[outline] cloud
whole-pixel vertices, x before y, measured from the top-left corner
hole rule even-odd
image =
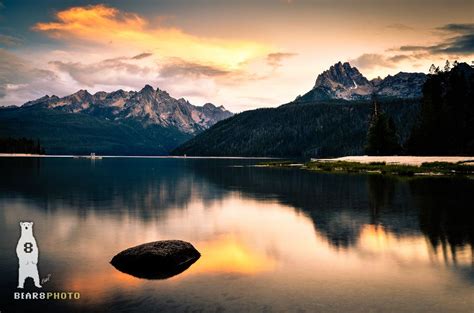
[[[360,69],[372,69],[378,67],[395,68],[400,62],[411,59],[411,57],[407,55],[399,54],[391,56],[382,55],[382,54],[371,53],[363,54],[355,59],[350,60],[349,62]]]
[[[368,70],[376,68],[397,68],[403,62],[411,62],[412,66],[418,67],[423,65],[416,63],[420,61],[428,61],[445,56],[465,56],[474,55],[474,24],[447,24],[435,29],[441,32],[442,38],[437,44],[431,45],[406,45],[387,50],[385,54],[373,53],[367,53],[349,61],[354,65],[362,69]]]
[[[32,29],[59,42],[58,48],[47,53],[37,52],[37,62],[44,64],[61,78],[69,87],[60,94],[65,95],[66,91],[86,88],[93,93],[100,90],[110,91],[118,88],[140,90],[147,83],[165,90],[177,97],[187,97],[192,103],[199,104],[211,101],[226,104],[244,102],[238,98],[245,92],[253,92],[254,88],[253,82],[275,77],[268,65],[268,61],[275,65],[279,64],[292,55],[284,53],[267,56],[273,51],[278,51],[276,47],[261,40],[248,40],[231,36],[213,37],[193,34],[171,25],[174,20],[167,20],[165,25],[161,16],[150,18],[106,5],[74,6],[57,12],[51,18],[35,24]]]
[[[394,69],[400,67],[400,63],[407,61],[412,61],[424,58],[426,55],[421,53],[403,54],[397,54],[393,55],[389,54],[367,53],[361,55],[354,59],[348,60],[351,64],[363,70],[372,70],[378,68],[383,68]]]
[[[8,47],[20,45],[23,42],[22,39],[15,37],[7,35],[0,34],[0,45],[2,45]]]
[[[277,53],[271,53],[267,54],[266,59],[268,65],[273,67],[276,68],[282,66],[282,63],[284,59],[287,59],[293,57],[297,55],[297,53],[275,52]]]
[[[4,49],[0,49],[0,78],[0,105],[15,105],[24,103],[26,99],[33,99],[52,91],[56,91],[64,86],[57,82],[57,77],[55,73],[49,70],[37,68],[27,61]]]
[[[160,76],[163,77],[181,76],[210,77],[217,77],[227,75],[232,72],[215,66],[205,64],[201,64],[193,62],[189,62],[178,58],[173,58],[167,63],[160,67]]]
[[[414,52],[426,52],[432,54],[455,55],[470,55],[474,54],[474,24],[448,24],[436,29],[441,31],[447,35],[448,37],[442,41],[434,45],[423,46],[419,45],[409,45],[400,47],[399,51]]]
[[[96,35],[88,39],[92,40],[102,40],[99,35],[105,30],[110,30],[110,35],[121,35],[125,36],[127,31],[143,29],[146,23],[146,21],[135,14],[129,13],[122,13],[117,9],[100,4],[98,5],[92,5],[81,7],[73,7],[56,13],[57,22],[38,23],[32,28],[39,31],[49,32],[54,38],[63,38],[69,35],[86,38],[91,35],[94,28],[97,32]]]
[[[191,62],[178,58],[170,58],[164,61],[163,61],[159,68],[159,78],[161,81],[172,78],[180,78],[177,80],[173,80],[178,84],[193,84],[198,80],[206,80],[211,81],[214,86],[217,82],[222,87],[226,86],[227,87],[235,88],[235,86],[241,86],[246,83],[256,81],[261,81],[269,78],[271,76],[264,69],[256,72],[247,69],[235,70],[228,70],[228,69],[210,64]]]
[[[413,58],[414,57],[409,55],[397,54],[399,55],[394,55],[386,58],[386,60],[394,66],[400,62],[407,60],[409,60]]]
[[[153,55],[152,53],[142,53],[137,55],[136,54],[133,58],[132,56],[132,59],[138,60],[146,58]]]
[[[192,62],[211,64],[231,70],[239,69],[245,62],[266,55],[270,49],[267,45],[251,41],[222,38],[211,38],[195,36],[184,32],[177,28],[152,25],[145,18],[133,13],[123,12],[115,8],[104,5],[92,5],[80,7],[73,7],[56,13],[55,21],[38,23],[32,28],[37,31],[43,32],[54,38],[77,45],[87,41],[87,46],[96,45],[119,50],[134,49],[156,53],[161,57],[175,57]]]
[[[405,51],[409,52],[420,51],[428,51],[429,49],[429,47],[423,46],[405,45],[403,46],[402,46],[398,49],[391,49],[394,50]]]
[[[130,62],[137,59],[136,56],[131,58],[123,57],[119,57],[110,59],[106,59],[98,62],[91,63],[73,62],[54,61],[48,62],[52,65],[59,71],[66,73],[77,82],[85,86],[92,87],[96,85],[109,85],[113,86],[118,85],[139,86],[145,84],[147,79],[150,79],[149,74],[157,70],[144,65],[141,65]]]
[[[449,32],[459,33],[470,34],[474,33],[474,24],[447,24],[436,29]]]
[[[145,84],[160,81],[170,78],[181,78],[185,77],[191,79],[214,79],[235,73],[215,66],[193,62],[189,62],[178,58],[171,58],[159,65],[153,62],[142,63],[141,60],[149,56],[149,54],[142,54],[131,57],[119,57],[101,60],[97,62],[86,63],[82,62],[68,62],[57,60],[48,63],[58,72],[65,73],[76,82],[83,86],[92,88],[98,85],[105,86],[127,86],[138,88]]]

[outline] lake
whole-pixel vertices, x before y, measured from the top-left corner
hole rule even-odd
[[[405,179],[372,175],[326,174],[298,170],[255,167],[259,160],[241,159],[105,158],[97,161],[67,158],[0,158],[0,309],[1,313],[34,311],[51,312],[389,312],[474,312],[474,180],[463,178],[427,178]],[[126,248],[147,242],[166,239],[181,239],[191,242],[202,254],[201,258],[183,273],[164,280],[139,279],[116,270],[109,262],[114,255]],[[33,221],[35,237],[40,251],[38,267],[41,278],[48,278],[41,291],[80,292],[80,300],[14,300],[17,283],[18,261],[15,250],[20,233],[19,221]],[[24,291],[37,292],[31,280],[27,280]]]

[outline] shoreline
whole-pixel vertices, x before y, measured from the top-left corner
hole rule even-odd
[[[412,177],[416,176],[421,177],[425,176],[434,177],[447,177],[451,176],[474,177],[474,157],[425,157],[403,156],[384,156],[378,157],[356,156],[331,159],[311,159],[311,161],[303,163],[299,163],[288,161],[280,161],[266,162],[259,165],[263,167],[280,168],[289,168],[331,173],[349,173],[370,174]]]
[[[159,156],[143,156],[135,155],[131,156],[121,155],[95,155],[103,159],[108,158],[137,158],[160,159],[245,159],[252,160],[250,159],[263,160],[277,160],[283,158],[269,157],[234,157],[212,156],[175,156],[171,155]],[[70,158],[91,159],[89,155],[52,155],[32,154],[10,153],[0,153],[0,158],[4,157],[31,158]]]
[[[384,162],[388,165],[405,165],[420,166],[424,163],[432,163],[436,162],[451,163],[453,164],[463,162],[474,162],[474,156],[372,156],[365,155],[361,156],[348,156],[330,159],[323,159],[311,158],[311,161],[332,162],[342,161],[349,162],[355,162],[364,164],[368,164],[376,162]]]

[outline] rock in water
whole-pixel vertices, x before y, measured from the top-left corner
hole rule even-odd
[[[200,258],[200,254],[190,243],[179,240],[166,240],[147,243],[129,248],[119,253],[112,258],[111,263],[114,267],[122,272],[141,278],[154,279],[165,279],[179,274],[187,269]]]

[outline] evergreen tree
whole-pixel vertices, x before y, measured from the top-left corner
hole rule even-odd
[[[451,68],[449,60],[446,60],[445,67],[444,65],[444,70],[445,72],[449,72]]]
[[[471,155],[474,151],[474,70],[469,67],[466,63],[461,63],[447,72],[441,72],[428,78],[423,88],[423,97],[419,120],[413,130],[407,143],[409,153],[417,155]]]
[[[432,75],[436,73],[436,66],[433,64],[432,64],[429,69],[429,74],[433,74]]]
[[[398,138],[394,122],[392,118],[388,118],[380,109],[379,104],[374,99],[372,112],[369,123],[369,127],[367,135],[367,140],[366,153],[370,155],[392,155],[397,154],[402,150],[398,142]]]

